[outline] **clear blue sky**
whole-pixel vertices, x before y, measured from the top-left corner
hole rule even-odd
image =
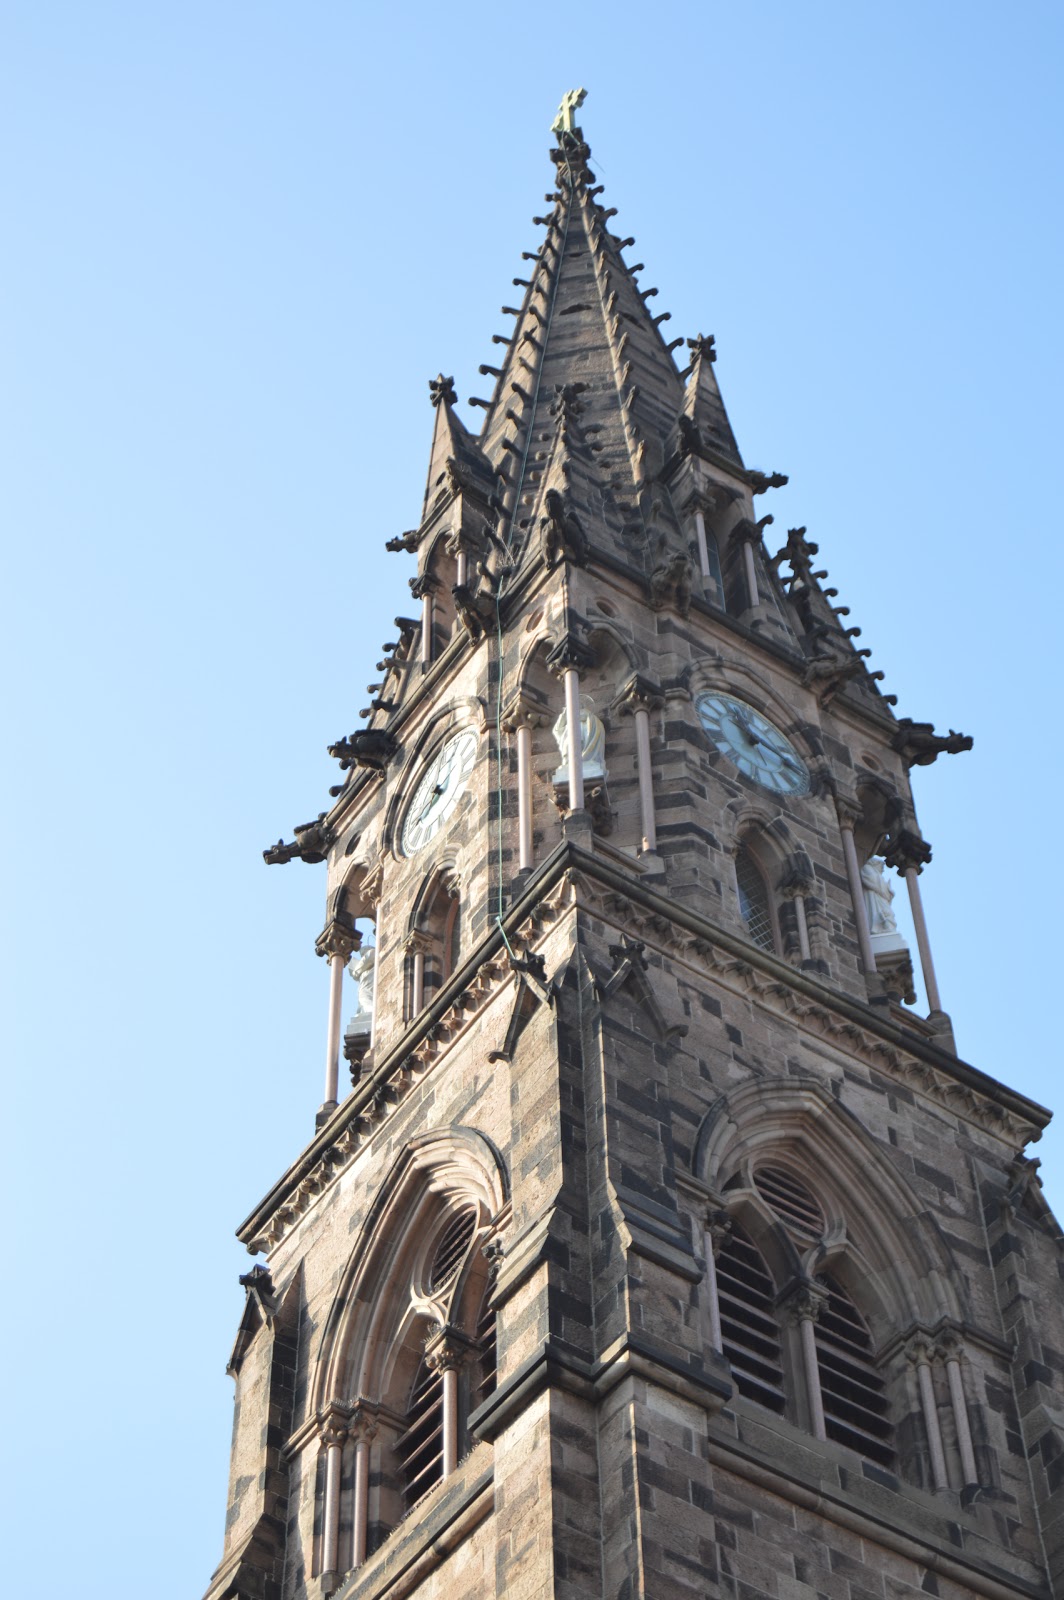
[[[202,1592],[221,1551],[231,1399],[224,1367],[242,1305],[235,1276],[250,1265],[231,1232],[309,1137],[320,1092],[327,977],[311,946],[323,918],[321,869],[263,867],[261,848],[323,808],[336,773],[324,746],[354,726],[392,617],[410,609],[407,558],[383,554],[383,540],[417,521],[431,430],[426,380],[441,369],[472,394],[551,180],[548,126],[562,90],[587,85],[583,122],[607,190],[676,334],[715,333],[724,395],[746,460],[791,477],[772,505],[778,528],[805,523],[903,713],[975,734],[975,750],[919,775],[920,820],[936,854],[923,884],[944,997],[966,1058],[1039,1099],[1064,1105],[1057,1067],[1060,549],[1060,6],[1045,4],[582,4],[565,9],[473,6],[9,0],[0,17],[0,122],[4,160],[2,472],[8,773],[3,789],[9,1094],[8,1465],[17,1475],[5,1566],[11,1593],[46,1592],[74,1574],[82,1600],[185,1600]],[[1064,1209],[1064,1138],[1042,1141],[1050,1196]]]

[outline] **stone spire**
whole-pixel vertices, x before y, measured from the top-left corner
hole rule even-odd
[[[558,459],[559,400],[562,394],[579,395],[579,431],[584,455],[593,460],[600,500],[613,501],[620,521],[637,513],[649,483],[660,472],[684,397],[682,382],[660,328],[668,314],[653,317],[647,303],[658,290],[643,290],[622,252],[635,242],[609,231],[613,212],[600,205],[588,147],[579,128],[556,127],[558,143],[552,154],[558,179],[547,215],[533,219],[546,230],[540,249],[529,256],[529,277],[514,280],[524,291],[520,306],[502,308],[516,319],[511,335],[494,337],[504,348],[500,366],[480,369],[497,377],[479,443],[499,476],[500,532],[515,547],[526,540],[549,466]],[[590,514],[595,507],[573,504],[579,514]]]
[[[692,353],[681,415],[680,430],[695,430],[689,441],[692,445],[724,456],[728,462],[741,466],[742,461],[720,392],[715,372],[716,351],[713,337],[700,334],[694,339],[688,339],[687,344]]]

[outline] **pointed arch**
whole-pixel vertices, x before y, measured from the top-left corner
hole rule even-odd
[[[727,1187],[729,1206],[764,1217],[766,1205],[754,1179],[758,1165],[784,1165],[803,1180],[825,1212],[825,1233],[803,1258],[803,1271],[811,1276],[827,1269],[860,1306],[878,1348],[901,1329],[917,1323],[933,1327],[942,1317],[964,1320],[967,1313],[956,1286],[963,1281],[942,1239],[912,1190],[857,1119],[814,1078],[778,1078],[754,1080],[714,1104],[699,1130],[693,1161],[694,1175],[719,1193]]]
[[[388,1389],[397,1344],[406,1342],[417,1319],[448,1312],[470,1289],[469,1269],[451,1286],[445,1299],[426,1284],[432,1255],[449,1215],[468,1207],[476,1213],[475,1234],[485,1238],[508,1201],[509,1185],[503,1159],[490,1141],[475,1129],[459,1126],[417,1136],[401,1152],[381,1187],[360,1230],[324,1328],[312,1384],[313,1406],[319,1411],[331,1401],[353,1399],[363,1394],[378,1398]],[[384,1286],[401,1282],[424,1290],[415,1296],[383,1293]]]

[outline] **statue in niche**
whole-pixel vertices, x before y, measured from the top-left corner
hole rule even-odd
[[[907,948],[899,931],[892,905],[894,894],[892,887],[884,872],[885,863],[881,857],[871,856],[860,870],[869,931],[874,947],[882,950]]]
[[[608,775],[604,763],[605,733],[603,722],[595,712],[593,699],[582,695],[580,699],[580,726],[583,776],[585,781],[605,781]],[[552,735],[558,748],[562,763],[553,775],[553,783],[558,784],[569,783],[568,754],[568,727],[567,712],[563,709],[552,729]]]
[[[355,954],[348,964],[348,971],[357,983],[357,1009],[348,1026],[347,1034],[369,1034],[372,1030],[375,988],[375,946],[370,946]]]

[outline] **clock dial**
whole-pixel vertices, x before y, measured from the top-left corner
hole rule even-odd
[[[476,756],[477,738],[473,731],[464,731],[446,741],[430,761],[416,786],[406,811],[401,834],[402,848],[405,854],[411,855],[432,841],[451,816],[465,788]]]
[[[798,795],[808,793],[810,785],[808,769],[788,739],[754,708],[730,696],[717,693],[706,693],[697,698],[696,707],[703,729],[716,748],[747,778],[776,793]]]

